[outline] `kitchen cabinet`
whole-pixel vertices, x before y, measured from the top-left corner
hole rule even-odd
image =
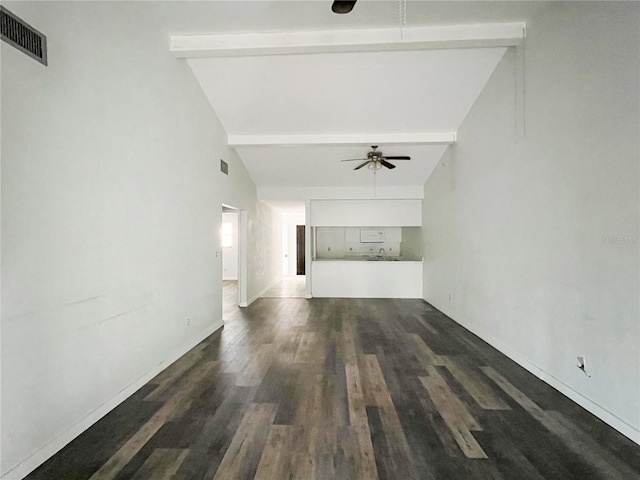
[[[343,258],[345,255],[345,233],[344,229],[326,228],[316,228],[316,249],[317,255],[323,258]]]
[[[345,228],[345,242],[348,243],[359,243],[360,241],[360,229],[358,228]]]
[[[422,298],[423,271],[421,261],[359,261],[325,260],[312,262],[312,297],[329,298]]]
[[[382,199],[378,200],[310,200],[310,216],[311,226],[360,227],[388,227],[421,226],[422,220],[422,215],[421,211],[422,201],[417,199],[389,200]]]

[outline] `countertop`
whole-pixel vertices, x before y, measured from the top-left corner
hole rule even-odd
[[[422,259],[411,258],[407,258],[396,256],[370,255],[351,255],[346,257],[336,258],[321,258],[315,259],[312,261],[323,262],[382,262],[386,263],[393,262],[422,262]]]

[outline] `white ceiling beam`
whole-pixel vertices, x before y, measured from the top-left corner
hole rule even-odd
[[[245,56],[372,51],[412,50],[462,48],[506,47],[519,45],[526,36],[526,24],[522,22],[420,27],[405,28],[403,36],[399,27],[391,28],[290,32],[227,34],[171,34],[170,39],[170,50],[176,57],[185,58],[231,56]]]
[[[373,134],[335,134],[301,135],[228,135],[228,146],[233,147],[262,146],[311,146],[334,145],[383,145],[406,144],[451,144],[456,142],[456,132],[424,132],[419,133]]]

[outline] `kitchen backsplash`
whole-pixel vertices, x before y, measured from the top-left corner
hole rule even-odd
[[[382,254],[388,257],[403,257],[403,251],[411,252],[411,257],[422,257],[414,252],[420,252],[420,245],[404,245],[404,239],[410,243],[422,237],[413,235],[412,229],[420,231],[420,227],[376,227],[371,229],[355,227],[316,227],[314,231],[315,239],[315,253],[314,258],[321,259],[341,259],[357,256],[378,255]],[[371,238],[382,239],[384,241],[366,241]],[[367,231],[366,235],[361,235],[363,230]],[[380,231],[377,236],[373,230]]]
[[[388,256],[399,256],[401,249],[401,242],[367,243],[345,243],[344,248],[344,256],[355,255],[368,255],[382,253]]]

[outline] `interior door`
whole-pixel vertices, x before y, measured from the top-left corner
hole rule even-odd
[[[305,225],[297,225],[296,228],[296,275],[305,275]]]

